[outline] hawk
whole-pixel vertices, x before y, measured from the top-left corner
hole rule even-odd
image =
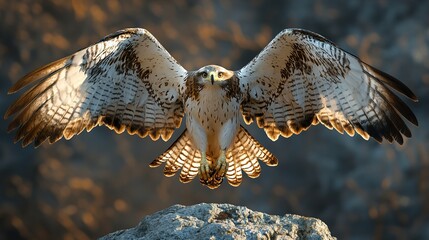
[[[96,44],[40,68],[26,75],[10,88],[9,93],[13,93],[23,88],[29,87],[7,110],[5,118],[13,116],[7,131],[18,128],[15,140],[25,146],[33,142],[36,147],[48,139],[51,144],[62,138],[69,139],[85,130],[89,132],[96,126],[104,125],[119,133],[126,132],[155,140],[161,139],[167,141],[181,124],[182,118],[186,115],[186,129],[170,148],[149,165],[156,168],[165,162],[164,175],[171,176],[180,170],[180,182],[190,182],[198,173],[201,183],[212,189],[218,187],[225,177],[231,185],[238,186],[242,180],[242,170],[251,178],[259,177],[261,171],[258,159],[271,167],[278,164],[277,158],[266,149],[240,125],[240,114],[248,125],[255,120],[259,128],[263,128],[268,137],[275,142],[280,136],[289,137],[320,123],[330,129],[353,136],[357,133],[366,140],[372,137],[379,142],[385,140],[402,144],[404,137],[411,137],[411,133],[403,118],[418,126],[417,119],[411,110],[392,90],[399,92],[412,100],[418,100],[411,90],[397,79],[365,63],[355,56],[343,50],[330,41],[318,34],[303,29],[284,29],[249,63],[238,71],[232,71],[216,65],[207,65],[195,71],[185,70],[147,30],[138,28],[128,28],[109,35]]]

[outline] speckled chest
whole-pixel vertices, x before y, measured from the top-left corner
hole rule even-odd
[[[188,116],[186,117],[196,120],[208,132],[216,132],[228,121],[238,118],[240,111],[240,99],[235,96],[231,96],[223,87],[216,85],[208,85],[201,88],[197,98],[188,98],[185,103],[185,111]]]

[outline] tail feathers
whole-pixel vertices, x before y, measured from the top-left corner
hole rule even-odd
[[[258,161],[259,160],[265,163],[269,166],[276,166],[278,163],[278,159],[265,148],[241,126],[234,141],[234,142],[226,154],[226,160],[228,164],[228,168],[225,176],[231,186],[239,186],[242,181],[242,170],[251,178],[257,178],[261,172],[261,168]],[[170,177],[181,169],[179,181],[186,183],[194,179],[198,172],[201,160],[201,153],[193,147],[187,130],[185,130],[179,138],[173,143],[169,149],[151,163],[149,167],[157,167],[166,162],[164,172],[165,176]],[[207,155],[207,160],[213,167],[217,163]],[[221,181],[216,183],[211,183],[210,188],[217,188],[221,183]]]
[[[164,175],[168,177],[173,176],[181,167],[180,178],[180,182],[187,183],[194,179],[198,173],[198,169],[200,165],[201,157],[200,152],[193,148],[189,135],[188,131],[186,129],[179,138],[171,145],[169,149],[151,163],[149,167],[157,167],[166,162],[164,169]]]
[[[257,178],[261,172],[261,168],[259,164],[258,159],[265,163],[269,166],[276,166],[278,163],[278,159],[265,148],[255,139],[241,126],[234,142],[230,149],[226,154],[228,165],[228,169],[226,175],[228,182],[233,186],[239,186],[242,180],[242,169],[250,178]]]

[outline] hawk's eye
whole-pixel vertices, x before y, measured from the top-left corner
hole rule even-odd
[[[208,77],[208,73],[206,72],[202,72],[201,76],[204,78],[207,78]]]
[[[223,76],[223,72],[218,72],[218,78],[222,78]]]

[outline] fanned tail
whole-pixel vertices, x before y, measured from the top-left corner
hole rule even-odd
[[[230,185],[235,186],[240,186],[242,179],[242,169],[250,178],[257,178],[261,172],[261,168],[258,161],[259,160],[265,163],[269,166],[277,166],[278,162],[277,158],[264,147],[254,138],[253,138],[241,125],[233,144],[229,150],[226,155],[228,164],[228,169],[226,175],[226,177]]]
[[[166,162],[164,169],[164,175],[168,177],[173,176],[181,167],[182,169],[180,175],[180,182],[187,183],[194,179],[198,173],[198,169],[200,165],[201,157],[200,152],[193,148],[189,135],[188,131],[186,129],[179,138],[160,156],[155,159],[149,166],[153,168],[159,166],[163,163]]]
[[[231,186],[239,186],[242,181],[242,170],[251,178],[257,178],[261,172],[261,168],[258,161],[259,160],[265,163],[269,166],[276,166],[278,162],[277,158],[266,149],[241,126],[232,145],[226,154],[226,160],[228,164],[228,168],[225,176]],[[179,180],[182,182],[187,183],[194,179],[198,172],[201,160],[201,153],[193,147],[187,130],[185,130],[179,138],[160,156],[151,163],[149,167],[157,167],[166,162],[164,172],[165,176],[170,177],[176,174],[181,168]],[[217,182],[210,182],[207,186],[212,189],[216,188],[221,184],[221,180]],[[208,160],[212,165],[216,165],[208,155]]]

